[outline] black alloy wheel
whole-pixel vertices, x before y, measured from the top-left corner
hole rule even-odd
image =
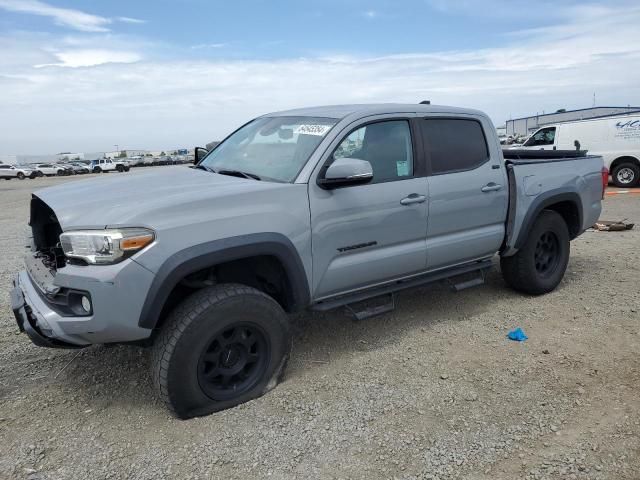
[[[570,252],[570,238],[568,226],[564,219],[557,211],[543,210],[535,221],[533,226],[526,236],[524,243],[514,255],[501,257],[500,263],[503,276],[507,284],[512,288],[521,292],[536,295],[547,293],[555,289],[561,281],[567,268]]]
[[[210,342],[201,355],[198,366],[198,381],[204,392],[214,400],[226,400],[240,395],[249,390],[260,380],[266,369],[270,358],[270,346],[266,336],[259,326],[249,323],[243,323],[234,325],[215,334]]]
[[[543,233],[537,241],[534,256],[536,270],[541,276],[546,277],[552,274],[558,266],[560,255],[559,241],[556,235],[551,230]]]

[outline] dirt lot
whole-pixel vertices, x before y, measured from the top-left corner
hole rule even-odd
[[[0,478],[60,479],[125,478],[270,478],[571,479],[640,479],[640,227],[623,233],[587,232],[573,243],[568,274],[558,290],[541,298],[524,297],[506,289],[498,271],[491,274],[487,285],[455,294],[439,285],[399,294],[396,312],[356,324],[341,312],[300,315],[292,319],[296,333],[293,355],[283,383],[264,397],[234,409],[192,421],[175,421],[157,400],[150,382],[147,351],[134,347],[94,347],[78,351],[40,349],[31,345],[27,337],[18,333],[9,306],[8,293],[12,275],[21,268],[29,195],[34,188],[76,180],[76,177],[0,182]],[[640,221],[640,195],[607,196],[602,218]],[[507,331],[517,326],[523,327],[530,339],[522,344],[505,339]]]

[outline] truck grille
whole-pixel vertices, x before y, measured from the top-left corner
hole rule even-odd
[[[66,262],[64,254],[59,243],[59,237],[62,232],[60,225],[53,210],[37,196],[33,195],[30,208],[30,223],[32,234],[32,242],[31,246],[33,255],[41,260],[44,265],[54,274],[58,268],[64,267]]]

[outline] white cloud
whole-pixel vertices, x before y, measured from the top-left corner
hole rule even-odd
[[[0,8],[8,11],[38,15],[52,18],[56,24],[87,32],[105,32],[109,30],[107,27],[111,22],[109,18],[88,14],[79,10],[55,7],[37,0],[0,0]]]
[[[204,49],[218,49],[227,46],[227,44],[225,43],[201,43],[203,44],[192,45],[190,48],[195,50]]]
[[[140,61],[142,57],[138,53],[134,52],[100,49],[79,49],[52,53],[58,59],[59,63],[52,63],[35,65],[36,68],[40,68],[52,66],[67,67],[71,67],[75,68],[96,66],[111,63],[132,63]]]
[[[124,16],[116,17],[116,21],[117,20],[124,23],[137,24],[143,24],[147,22],[145,20],[129,17]]]
[[[189,146],[220,138],[253,116],[270,111],[314,104],[383,102],[418,102],[427,98],[433,103],[472,107],[487,111],[497,124],[510,117],[563,108],[589,107],[594,91],[600,103],[640,105],[640,44],[628,40],[636,37],[640,17],[640,7],[594,9],[593,5],[581,9],[576,7],[566,19],[556,25],[506,38],[504,46],[480,50],[413,53],[375,57],[343,55],[273,61],[240,60],[153,60],[153,47],[132,39],[103,34],[89,44],[80,36],[59,41],[25,35],[0,39],[0,111],[6,113],[0,117],[0,153],[45,153],[55,151],[97,151],[111,148],[115,142],[130,148]],[[33,64],[60,64],[77,68],[45,67],[33,70]],[[39,47],[49,42],[50,50]]]
[[[87,13],[74,9],[56,7],[37,0],[0,0],[0,8],[12,12],[30,14],[52,18],[55,24],[84,32],[107,32],[111,30],[107,27],[115,21],[132,24],[142,24],[147,22],[145,20],[124,16],[117,17],[114,19]]]
[[[366,18],[371,19],[375,18],[379,16],[378,12],[377,12],[373,10],[368,10],[363,13],[363,16]]]

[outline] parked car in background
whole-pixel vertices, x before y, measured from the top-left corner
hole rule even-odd
[[[145,157],[142,165],[145,166],[151,166],[156,164],[157,158],[155,157]]]
[[[85,174],[90,173],[90,170],[88,164],[80,162],[74,162],[70,164],[73,168],[75,174]]]
[[[110,159],[96,159],[92,161],[90,167],[92,173],[101,173],[115,170],[115,163]]]
[[[22,180],[28,177],[32,179],[37,176],[37,172],[29,167],[25,166],[18,165],[14,165],[0,164],[0,178],[4,178],[5,180],[9,180],[15,178]]]
[[[133,156],[127,158],[128,163],[130,167],[142,165],[144,162],[144,157],[140,156]]]
[[[129,171],[130,168],[128,164],[121,159],[101,159],[91,160],[90,168],[92,173],[105,173],[111,171],[115,171],[122,172]]]
[[[62,167],[56,164],[45,163],[41,164],[37,164],[34,169],[38,172],[45,176],[62,176],[66,174],[66,170]]]
[[[117,158],[112,161],[116,165],[115,170],[119,172],[128,172],[130,169],[130,165],[127,159],[125,158]]]
[[[66,175],[73,175],[76,173],[73,166],[69,163],[64,163],[58,162],[57,165],[63,168],[65,172],[63,173]]]
[[[519,148],[534,150],[548,150],[580,148],[586,150],[591,154],[602,156],[606,167],[610,170],[613,183],[619,187],[631,187],[638,186],[640,181],[640,115],[636,114],[560,123],[543,127],[539,129]]]
[[[516,152],[506,160],[489,117],[475,110],[441,106],[388,104],[328,106],[274,113],[257,118],[234,132],[193,168],[163,169],[110,182],[80,181],[35,192],[31,201],[32,252],[25,259],[26,268],[16,276],[10,299],[18,327],[40,346],[77,348],[94,344],[145,341],[153,345],[152,378],[160,397],[178,418],[209,414],[261,396],[277,385],[289,358],[292,336],[287,313],[307,309],[321,311],[347,306],[358,320],[394,309],[393,292],[447,279],[456,290],[482,284],[498,253],[506,285],[532,296],[553,291],[563,279],[569,260],[570,242],[598,220],[608,176],[601,157],[567,152]],[[386,303],[364,309],[362,301],[376,298]]]

